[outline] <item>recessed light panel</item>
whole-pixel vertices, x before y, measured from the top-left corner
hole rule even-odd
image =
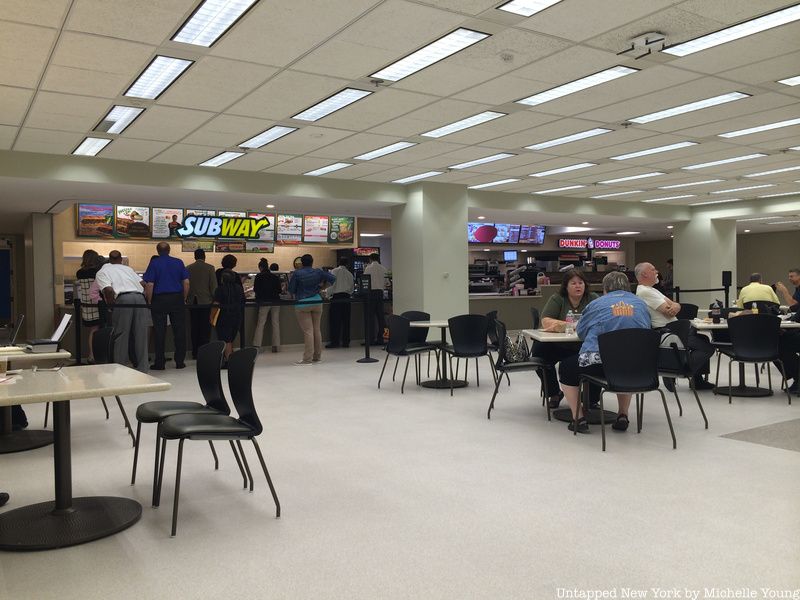
[[[506,116],[506,114],[492,111],[486,111],[460,120],[422,134],[421,135],[425,137],[439,138],[456,132],[468,128],[476,126],[501,117]]]
[[[165,90],[191,65],[193,61],[158,55],[124,94],[124,96],[148,99],[155,99]]]
[[[335,163],[330,165],[314,170],[304,173],[304,175],[311,176],[319,176],[342,169],[353,165],[350,163]]]
[[[621,232],[617,232],[616,235],[636,235],[641,233],[642,232],[630,231],[623,231]]]
[[[179,30],[172,39],[174,41],[206,47],[210,47],[222,35],[258,0],[205,0],[201,4]]]
[[[112,140],[106,138],[87,137],[83,141],[73,152],[72,155],[94,156],[96,155],[112,141]]]
[[[768,198],[779,197],[795,195],[800,195],[800,191],[795,191],[791,192],[788,192],[772,194],[757,196],[760,198]]]
[[[730,138],[737,137],[771,130],[800,124],[800,118],[796,118],[779,122],[754,127],[721,134],[717,137]]]
[[[555,99],[593,87],[639,71],[638,70],[622,66],[616,66],[611,68],[548,90],[539,93],[517,101],[516,102],[524,105],[533,106],[545,103]]]
[[[625,160],[653,154],[665,152],[697,145],[699,145],[695,142],[686,141],[677,143],[648,149],[611,157],[611,160]]]
[[[778,81],[779,84],[780,83],[789,86],[795,86],[800,85],[800,75]]]
[[[373,93],[371,92],[353,88],[347,88],[293,116],[294,119],[303,120],[313,122],[331,114]]]
[[[571,185],[573,186],[568,186],[533,192],[531,193],[535,194],[547,194],[577,189],[586,187],[583,185]]]
[[[676,189],[696,186],[709,184],[723,182],[726,180],[720,179],[711,179],[697,182],[678,184],[663,186],[658,187],[658,189]]]
[[[707,201],[695,203],[691,203],[690,206],[699,206],[728,203],[742,201],[742,198],[736,198],[734,199],[727,199],[721,200]]]
[[[534,150],[539,150],[584,139],[611,132],[611,129],[597,128],[581,132],[529,146],[526,146],[527,149]]]
[[[512,0],[496,8],[501,10],[522,16],[529,17],[560,2],[562,0]]]
[[[416,143],[408,142],[397,142],[357,156],[356,155],[355,159],[368,161],[380,157],[405,149],[417,145]]]
[[[664,197],[642,200],[642,202],[646,203],[650,203],[688,198],[697,196],[693,194],[689,194],[687,195],[680,195]]]
[[[704,163],[695,164],[684,167],[681,169],[688,170],[693,170],[737,162],[768,156],[766,154],[760,153],[756,153],[754,154],[746,155]]]
[[[774,187],[774,184],[762,184],[764,185],[759,185],[743,187],[729,189],[723,190],[712,191],[711,194],[717,194],[732,193],[749,190],[766,188],[770,187]]]
[[[219,154],[203,162],[198,166],[218,167],[239,157],[244,155],[246,153],[242,152],[227,151]]]
[[[267,130],[239,144],[240,147],[254,149],[260,148],[288,134],[297,130],[297,128],[281,126],[273,126]]]
[[[789,167],[785,168],[777,169],[745,175],[745,177],[756,177],[761,176],[770,175],[793,171],[800,170],[800,166]]]
[[[468,189],[483,189],[487,188],[520,181],[520,179],[514,178],[510,178],[508,179],[504,179],[486,183],[472,186],[468,186]]]
[[[99,125],[95,129],[95,131],[101,131],[114,134],[119,134],[133,122],[145,109],[134,107],[119,105],[115,105],[103,119]]]
[[[733,92],[697,101],[629,119],[630,122],[640,124],[647,123],[707,108],[750,97],[750,95],[739,92]]]
[[[643,190],[633,190],[631,191],[621,192],[599,195],[590,197],[593,199],[601,199],[622,196],[643,193]]]
[[[597,164],[588,162],[586,163],[580,163],[564,167],[531,174],[529,175],[532,177],[545,177],[566,172],[577,170],[594,166]]]
[[[464,28],[460,28],[375,73],[371,76],[380,79],[395,82],[400,80],[448,57],[490,36],[485,33]]]
[[[449,169],[458,169],[456,170],[464,169],[496,161],[515,156],[514,154],[508,153],[500,153],[489,156],[450,166]]]
[[[666,174],[662,172],[652,172],[643,174],[601,181],[597,183],[604,184],[611,184],[640,179],[652,177]]]
[[[431,171],[412,176],[392,181],[395,183],[404,184],[436,176],[444,173],[440,171]]]

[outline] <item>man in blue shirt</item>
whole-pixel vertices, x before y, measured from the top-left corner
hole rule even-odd
[[[181,369],[185,367],[186,342],[185,323],[185,306],[189,291],[189,274],[182,260],[170,256],[170,244],[161,241],[157,246],[157,256],[152,259],[143,277],[146,298],[151,307],[154,330],[155,354],[155,364],[150,367],[155,370],[165,370],[165,347],[167,320],[168,316],[172,327],[175,351],[174,356],[176,368]]]

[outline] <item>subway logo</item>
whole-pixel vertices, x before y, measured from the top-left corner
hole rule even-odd
[[[189,215],[184,221],[181,228],[176,231],[180,237],[218,237],[227,238],[258,239],[260,231],[270,225],[268,218],[233,217],[203,216]]]

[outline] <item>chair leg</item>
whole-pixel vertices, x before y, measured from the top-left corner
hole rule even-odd
[[[732,404],[732,386],[733,388],[732,379],[732,367],[733,359],[730,359],[728,364],[729,392],[728,397],[729,395],[729,404]]]
[[[708,420],[703,407],[700,400],[695,388],[693,378],[689,377],[689,384],[690,388],[694,394],[695,398],[704,420],[705,425],[705,429],[708,429]]]
[[[154,462],[152,497],[152,506],[156,508],[157,504],[156,494],[158,483],[158,471],[160,463],[160,444],[161,444],[159,428],[157,428],[155,443]]]
[[[209,445],[214,459],[215,466],[215,470],[219,470],[219,462],[217,454],[212,441],[208,440]]]
[[[758,367],[758,364],[754,363],[754,368],[756,384],[757,388],[760,384],[760,379]]]
[[[682,406],[677,391],[677,385],[674,385],[673,388],[674,389],[673,393],[676,399],[677,404],[679,409],[679,416],[682,416]],[[677,379],[676,382],[674,383],[677,383]]]
[[[155,489],[153,506],[157,508],[160,504],[161,491],[163,480],[163,473],[165,461],[166,445],[166,439],[161,439],[161,448],[159,460],[159,465],[157,475],[157,484]]]
[[[234,444],[233,440],[229,440],[230,447],[234,455],[241,474],[243,478],[243,489],[246,489],[248,485],[248,480],[238,453]]]
[[[269,487],[276,506],[276,518],[280,517],[281,510],[280,503],[271,479],[260,448],[255,438],[250,438],[255,448]]]
[[[775,361],[780,365],[780,369],[782,378],[782,385],[786,392],[789,406],[791,404],[791,394],[789,390],[788,382],[785,375],[785,367],[782,360]]]
[[[103,407],[105,411],[106,416],[106,420],[108,420],[110,415],[109,414],[108,408],[106,403],[104,397],[100,397],[101,401]]]
[[[510,382],[510,378],[507,372],[505,373],[508,386],[510,387],[511,383]]]
[[[396,362],[393,373],[392,377],[392,381],[395,382],[396,378],[397,369],[399,364],[399,356],[397,356]]]
[[[178,449],[178,455],[177,462],[173,509],[172,522],[171,537],[175,537],[176,533],[177,525],[178,507],[179,501],[182,458],[184,439],[180,439]]]
[[[125,425],[132,440],[133,445],[136,446],[136,439],[133,432],[132,428],[125,410],[123,405],[119,396],[115,396],[116,401],[121,412]]]
[[[673,426],[670,415],[665,396],[662,390],[659,389],[657,390],[660,394],[662,399],[662,403],[664,407],[666,416],[670,430],[671,435],[673,444],[673,449],[676,449],[676,440]]]
[[[407,375],[410,359],[410,357],[407,357],[407,359],[405,367],[402,381],[401,386],[401,394],[405,393],[404,392],[404,387]]]
[[[493,357],[491,351],[488,351],[487,355],[488,355],[490,363],[492,375],[494,380],[498,379],[498,374],[495,369]]]
[[[137,421],[137,429],[134,444],[134,455],[132,471],[131,483],[132,487],[135,483],[137,469],[139,449],[140,438],[141,428],[141,421]]]
[[[469,362],[468,358],[465,358],[465,366],[464,379],[468,381],[468,372]],[[457,373],[459,369],[458,364],[460,364],[460,359],[459,357],[457,364]]]
[[[643,413],[644,405],[643,398],[644,398],[643,394],[636,394],[637,408],[637,433],[641,432],[643,425]]]
[[[429,351],[427,354],[427,377],[430,378],[430,364],[431,360],[430,353]],[[437,367],[438,365],[438,360],[437,362]]]
[[[478,357],[476,357],[475,360],[476,381],[476,386],[478,387],[480,386],[479,371]]]
[[[716,352],[717,362],[716,377],[715,386],[719,386],[719,375],[722,353],[718,351]]]
[[[451,397],[453,396],[453,392],[454,374],[452,366],[452,355],[448,355],[448,359],[450,368],[450,393]]]
[[[769,386],[770,391],[772,391],[772,390],[771,369],[767,368],[768,388]],[[762,364],[762,369],[764,366],[764,364]]]
[[[236,444],[239,450],[250,484],[249,492],[253,492],[254,486],[254,482],[252,474],[250,470],[248,462],[240,440],[236,440]]]
[[[547,413],[547,417],[548,421],[551,421],[551,411],[549,403],[549,393],[548,389],[546,376],[542,368],[536,371],[540,375],[542,382],[542,391],[543,405],[546,406]]]
[[[490,403],[487,413],[487,419],[491,418],[490,416],[492,409],[493,411],[495,399],[498,392],[501,381],[503,381],[498,376],[495,382],[495,387]]]
[[[606,443],[604,405],[604,397],[605,389],[601,389],[599,401],[600,406],[601,426],[602,451],[606,451]]]
[[[381,371],[378,382],[378,389],[380,389],[380,386],[383,375],[388,361],[389,355],[387,352],[385,359],[383,367]]]
[[[44,425],[42,425],[46,428],[47,427],[48,419],[50,404],[48,401],[46,404],[45,410]]]

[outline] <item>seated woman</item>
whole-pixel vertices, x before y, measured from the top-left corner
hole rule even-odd
[[[579,354],[561,361],[559,368],[559,375],[564,393],[573,415],[573,420],[569,425],[570,432],[576,429],[581,433],[589,433],[588,424],[579,404],[579,375],[584,374],[603,377],[603,368],[599,351],[598,336],[609,331],[637,328],[651,329],[651,322],[647,306],[640,298],[630,292],[630,284],[626,275],[620,272],[611,272],[602,279],[604,296],[591,303],[584,312],[578,324],[577,333],[583,342]],[[614,430],[625,431],[629,425],[628,410],[631,398],[631,394],[617,394],[619,406],[617,419],[612,426]]]
[[[549,298],[541,314],[542,319],[541,326],[542,330],[554,332],[564,332],[566,327],[566,318],[569,311],[579,314],[583,312],[589,302],[598,298],[597,294],[589,291],[589,285],[582,271],[574,268],[564,273],[564,275],[559,292]],[[531,355],[545,360],[554,364],[564,359],[577,354],[578,344],[570,342],[534,342]],[[543,370],[542,383],[549,396],[548,401],[551,409],[557,408],[563,395],[560,391],[554,368]]]

